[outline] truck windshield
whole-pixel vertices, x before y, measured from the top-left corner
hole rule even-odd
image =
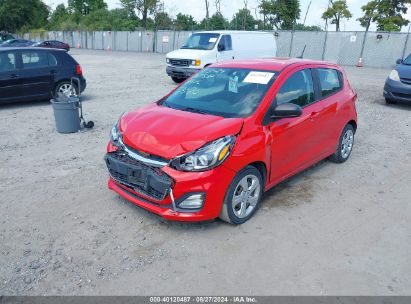
[[[191,35],[187,41],[186,44],[181,47],[183,49],[192,49],[205,50],[209,50],[213,49],[220,35],[221,34],[215,33],[197,33],[192,35]]]
[[[263,71],[247,69],[231,68],[206,68],[184,83],[165,99],[160,103],[164,106],[179,110],[204,114],[220,116],[227,118],[234,117],[247,117],[254,113],[265,95],[268,89],[275,80],[278,73],[273,71]]]

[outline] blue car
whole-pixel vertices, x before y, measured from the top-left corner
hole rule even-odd
[[[396,103],[398,102],[411,104],[411,54],[404,59],[397,59],[397,65],[391,72],[386,80],[383,94],[387,103]]]

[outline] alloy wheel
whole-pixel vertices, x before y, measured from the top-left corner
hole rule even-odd
[[[258,203],[261,187],[259,180],[255,175],[247,175],[240,180],[235,189],[232,201],[232,208],[235,215],[239,218],[244,218],[248,216],[254,209]]]

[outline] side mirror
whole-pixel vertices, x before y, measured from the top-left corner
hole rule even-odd
[[[401,59],[397,59],[396,64],[402,64],[403,62],[403,60]]]
[[[288,118],[297,117],[301,116],[302,112],[302,111],[301,107],[295,104],[291,103],[286,103],[278,105],[272,110],[271,118],[275,119],[280,118]]]
[[[218,48],[217,46],[219,52],[224,51],[225,51],[225,45],[223,44],[218,44]]]

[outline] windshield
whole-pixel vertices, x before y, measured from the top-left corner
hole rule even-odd
[[[186,44],[181,47],[183,49],[192,49],[205,50],[209,50],[213,49],[220,35],[221,34],[215,33],[197,33],[192,35],[191,35],[187,41]]]
[[[225,117],[246,117],[254,113],[261,102],[266,92],[276,78],[277,72],[269,71],[259,71],[247,69],[231,68],[206,68],[184,83],[169,96],[163,100],[163,106],[185,111],[207,114]]]
[[[407,56],[408,57],[404,59],[402,63],[406,65],[411,65],[411,54]]]

